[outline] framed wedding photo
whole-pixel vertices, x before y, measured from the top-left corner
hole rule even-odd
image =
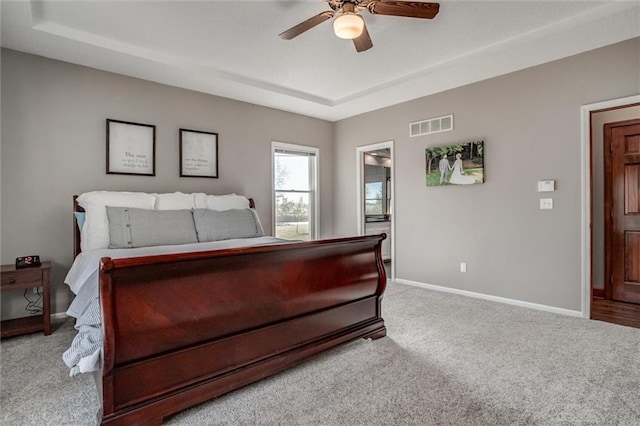
[[[467,185],[480,184],[484,183],[484,141],[473,141],[429,148],[425,149],[426,165],[426,186]]]
[[[155,125],[152,125],[107,119],[106,124],[107,128],[106,133],[107,137],[106,144],[106,174],[140,175],[155,176]]]
[[[180,135],[179,134],[180,143],[180,177],[195,177],[218,178],[218,133],[183,129],[179,129]]]

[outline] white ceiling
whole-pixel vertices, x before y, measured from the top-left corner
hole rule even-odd
[[[329,8],[323,0],[289,1],[55,1],[1,1],[1,42],[4,47],[153,81],[240,100],[333,121],[550,61],[635,37],[640,36],[640,1],[442,1],[439,14],[432,20],[373,15],[362,11],[375,47],[357,54],[351,41],[338,39],[333,33],[331,21],[323,23],[292,40],[281,40],[278,34],[296,24]]]

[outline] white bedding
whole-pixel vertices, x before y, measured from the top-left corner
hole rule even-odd
[[[135,248],[131,249],[99,249],[80,254],[75,260],[64,281],[76,296],[66,313],[76,319],[76,328],[79,332],[74,339],[71,346],[63,355],[64,362],[71,369],[72,373],[96,371],[100,368],[100,357],[102,346],[102,331],[101,327],[98,282],[99,262],[102,257],[121,258],[163,254],[192,252],[252,246],[286,243],[291,241],[266,236],[253,238],[235,239],[203,243]]]

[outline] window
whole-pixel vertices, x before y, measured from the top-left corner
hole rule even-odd
[[[390,162],[388,157],[383,157],[379,154],[375,155],[365,155],[364,161],[372,164],[364,164],[364,188],[365,210],[365,216],[377,216],[389,214],[389,203],[390,193],[389,189],[390,181]]]
[[[304,146],[272,142],[272,148],[274,235],[279,238],[303,240],[312,240],[316,238],[317,232],[317,173],[318,149]]]
[[[365,197],[366,207],[365,214],[368,215],[376,214],[378,215],[383,214],[382,191],[382,182],[371,182],[365,184]]]

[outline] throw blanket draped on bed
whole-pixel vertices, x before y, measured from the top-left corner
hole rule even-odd
[[[203,243],[146,247],[130,249],[99,249],[80,254],[75,260],[65,279],[66,283],[76,296],[66,313],[76,319],[76,328],[78,332],[70,347],[63,355],[63,361],[72,371],[72,375],[77,372],[86,372],[97,371],[100,367],[100,357],[102,346],[101,314],[99,298],[99,285],[98,280],[100,259],[103,257],[122,258],[164,254],[182,253],[285,243],[290,241],[267,236],[263,237],[236,239]]]

